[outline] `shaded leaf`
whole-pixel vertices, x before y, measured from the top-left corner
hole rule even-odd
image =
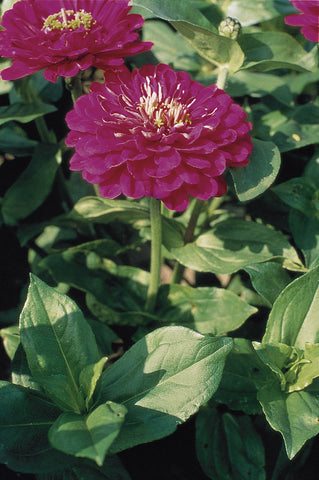
[[[47,401],[32,394],[24,388],[1,381],[0,384],[0,461],[5,464],[11,469],[26,473],[47,472],[59,470],[66,468],[73,462],[72,458],[54,450],[49,444],[47,435],[49,429],[59,415],[60,411],[53,405]]]
[[[108,399],[125,405],[128,410],[126,420],[118,437],[110,449],[111,454],[139,444],[152,441],[166,436],[173,432],[178,424],[184,421],[198,410],[199,406],[207,401],[216,390],[220,381],[225,359],[232,347],[232,340],[228,338],[220,338],[206,337],[184,327],[164,327],[149,334],[140,340],[115,363],[104,372],[102,379],[101,401]]]
[[[280,152],[274,143],[262,141],[263,140],[253,139],[254,146],[253,151],[250,157],[250,161],[247,166],[240,168],[231,168],[230,172],[233,180],[236,193],[240,201],[244,202],[252,199],[262,194],[275,180],[280,168],[281,162]]]
[[[2,214],[5,222],[9,225],[16,225],[19,220],[23,219],[35,211],[43,202],[50,193],[61,158],[58,152],[58,146],[54,145],[39,145],[36,148],[30,164],[22,173],[18,179],[5,193],[2,203]]]
[[[307,53],[293,37],[285,33],[271,31],[273,32],[257,32],[244,34],[239,37],[238,42],[245,55],[245,59],[241,68],[259,71],[266,71],[281,68],[290,68],[298,71],[317,70],[317,59],[314,51]]]
[[[227,66],[230,73],[231,74],[239,70],[244,60],[244,55],[238,43],[234,40],[214,33],[209,30],[184,22],[172,22],[173,26],[188,40],[196,51],[205,59],[217,66]]]
[[[275,382],[266,385],[258,391],[258,398],[261,404],[267,420],[273,429],[280,432],[283,437],[288,457],[292,459],[302,447],[306,441],[319,433],[319,420],[318,416],[319,406],[319,401],[316,396],[306,391],[287,393],[282,392],[280,388],[280,383]]]
[[[249,274],[252,284],[256,291],[267,301],[269,306],[272,306],[274,302],[281,292],[291,281],[289,274],[284,270],[280,264],[272,262],[263,263],[245,266],[245,271]]]
[[[249,305],[233,293],[221,288],[198,287],[197,289],[188,286],[176,285],[163,286],[158,301],[161,309],[156,312],[163,322],[172,324],[183,325],[196,330],[203,334],[221,335],[227,332],[235,330],[241,326],[249,316],[255,313],[257,309]]]
[[[266,480],[265,463],[265,454],[262,442],[258,434],[255,429],[250,417],[243,415],[234,416],[228,413],[220,414],[216,409],[206,406],[200,410],[196,420],[196,450],[199,461],[206,475],[213,480],[249,480],[251,479]]]
[[[30,104],[20,103],[15,103],[11,105],[5,106],[0,107],[0,125],[10,121],[18,121],[22,123],[27,123],[37,118],[49,113],[55,112],[58,109],[54,106],[49,104],[39,102]]]
[[[245,221],[240,219],[233,218],[228,220],[219,222],[209,231],[201,235],[193,242],[179,248],[170,248],[168,244],[166,246],[180,263],[197,271],[217,273],[233,273],[250,264],[263,262],[274,258],[283,259],[285,267],[295,270],[303,269],[295,250],[289,243],[281,232],[273,230],[264,225],[249,221]]]
[[[319,268],[317,267],[306,274],[290,283],[282,292],[275,302],[267,323],[266,330],[263,340],[264,343],[282,343],[304,349],[306,343],[319,343],[319,326],[317,321],[319,304]]]
[[[71,413],[65,413],[59,416],[50,429],[49,434],[49,439],[52,446],[57,449],[74,456],[88,458],[93,460],[100,466],[102,466],[107,452],[110,446],[118,434],[124,421],[127,409],[123,406],[112,402],[108,402],[99,406],[88,415],[86,417]]]
[[[100,358],[94,336],[82,313],[73,301],[64,295],[59,293],[34,276],[31,276],[31,280],[27,300],[20,318],[20,329],[21,341],[25,349],[30,369],[34,377],[42,378],[50,388],[49,382],[57,382],[61,389],[61,402],[66,401],[63,397],[63,384],[67,384],[73,400],[70,405],[70,409],[80,412],[83,408],[83,398],[79,390],[79,374],[89,364],[97,362]]]

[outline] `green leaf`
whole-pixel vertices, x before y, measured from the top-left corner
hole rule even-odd
[[[280,432],[283,437],[288,457],[292,459],[302,447],[306,441],[319,433],[319,420],[318,416],[319,406],[319,401],[316,396],[306,391],[287,393],[282,392],[280,388],[280,383],[275,382],[266,385],[258,391],[258,398],[261,404],[267,420],[273,429]]]
[[[160,62],[172,65],[174,69],[188,71],[198,71],[200,67],[199,59],[195,50],[191,48],[191,47],[184,37],[177,32],[169,25],[165,22],[162,22],[158,20],[151,20],[146,22],[143,28],[143,41],[152,41],[154,44],[152,48],[152,52]]]
[[[291,207],[299,211],[308,217],[312,217],[317,211],[313,202],[313,198],[315,193],[315,188],[312,183],[310,179],[303,177],[296,177],[291,179],[286,182],[280,184],[273,187],[272,190],[281,200]]]
[[[198,410],[199,406],[204,403],[210,398],[217,388],[222,375],[225,359],[232,347],[232,340],[228,338],[220,338],[206,337],[184,327],[163,327],[149,334],[140,340],[115,363],[106,370],[102,377],[101,401],[108,399],[125,405],[128,410],[126,420],[118,437],[110,449],[111,454],[139,444],[162,438],[173,432],[178,424],[183,422]]]
[[[291,210],[289,214],[289,226],[295,242],[297,246],[301,249],[305,259],[305,264],[307,268],[314,268],[319,266],[319,219],[315,217],[310,217],[305,215],[299,211],[295,210]]]
[[[174,256],[181,264],[197,271],[217,273],[233,273],[253,263],[260,263],[275,258],[284,259],[284,265],[288,268],[296,270],[302,269],[301,263],[294,248],[289,243],[281,232],[273,230],[264,225],[235,218],[232,218],[228,220],[219,222],[209,231],[201,235],[193,242],[179,248],[170,248],[166,245]]]
[[[254,146],[253,151],[250,157],[250,161],[247,166],[240,168],[231,168],[230,172],[233,180],[236,193],[240,201],[249,201],[265,192],[274,181],[279,171],[281,161],[280,152],[274,143],[270,142],[266,142],[261,140],[253,139]]]
[[[103,369],[107,360],[107,357],[103,357],[103,358],[94,364],[88,365],[81,371],[79,378],[80,388],[83,393],[85,399],[86,409],[89,410],[91,406],[92,400],[103,371]]]
[[[2,339],[5,350],[10,359],[12,360],[20,343],[19,330],[18,325],[14,325],[0,330],[0,336]]]
[[[255,24],[270,20],[282,14],[286,15],[295,13],[294,7],[285,0],[259,0],[257,9],[256,0],[245,0],[244,4],[242,0],[233,0],[230,2],[227,0],[219,0],[219,5],[222,9],[225,15],[239,20],[243,26],[255,25]]]
[[[186,38],[197,52],[204,58],[218,67],[227,66],[231,75],[238,70],[239,70],[244,60],[244,55],[239,45],[236,41],[226,37],[218,35],[206,29],[184,22],[172,22],[173,26]]]
[[[275,143],[281,152],[286,152],[306,146],[318,142],[318,138],[319,130],[318,123],[312,123],[311,118],[306,119],[302,117],[303,123],[296,121],[293,117],[298,107],[295,107],[289,111],[285,111],[274,110],[262,116],[261,119],[253,123],[258,132],[258,136],[266,140],[270,140]]]
[[[282,291],[291,281],[290,277],[280,264],[272,262],[263,263],[245,266],[245,271],[249,274],[252,284],[255,289],[267,302],[270,307]]]
[[[210,23],[204,15],[196,8],[192,6],[189,0],[174,0],[173,4],[171,0],[133,0],[133,5],[135,6],[142,7],[154,13],[156,16],[169,21],[181,21],[188,22],[191,24],[200,25],[207,28],[212,27]]]
[[[285,33],[271,31],[273,32],[259,32],[243,34],[239,37],[238,42],[245,55],[245,59],[241,69],[248,69],[258,71],[266,71],[281,68],[288,68],[299,71],[313,70],[317,69],[317,61],[314,52],[307,53],[293,37]]]
[[[203,287],[193,288],[188,286],[174,285],[169,286],[163,286],[157,304],[161,306],[157,314],[163,322],[172,324],[183,325],[198,331],[203,334],[221,335],[227,332],[235,330],[241,326],[249,316],[256,313],[257,309],[252,307],[242,300],[236,295],[224,289],[218,288]]]
[[[70,213],[67,218],[78,221],[107,224],[113,221],[119,221],[131,223],[140,220],[149,219],[149,209],[138,203],[125,200],[115,200],[97,197],[84,197],[77,202]]]
[[[58,146],[54,145],[39,145],[36,148],[30,164],[23,172],[18,179],[5,193],[2,203],[2,214],[5,222],[9,225],[16,225],[18,221],[25,218],[37,209],[44,201],[50,192],[55,178],[56,172],[61,161]]]
[[[290,283],[282,292],[275,302],[267,323],[265,334],[262,341],[265,343],[282,343],[304,349],[306,343],[319,343],[319,326],[317,322],[319,305],[319,266],[306,274]]]
[[[266,480],[265,463],[265,454],[263,445],[260,437],[256,431],[250,417],[243,415],[236,417],[228,413],[220,415],[215,408],[205,407],[200,410],[196,420],[196,450],[199,461],[203,470],[208,477],[213,480]]]
[[[57,109],[55,106],[39,102],[30,104],[20,103],[16,103],[8,106],[4,106],[0,107],[0,125],[10,121],[18,121],[22,123],[27,123],[37,118],[49,113],[55,112]]]
[[[49,430],[49,439],[52,446],[58,450],[71,455],[92,459],[100,466],[102,466],[107,452],[114,440],[118,435],[124,421],[127,410],[124,406],[111,402],[107,402],[99,406],[88,415],[86,417],[72,413],[62,413]]]
[[[34,149],[38,144],[38,142],[27,137],[23,129],[16,124],[12,123],[0,129],[0,151],[8,153],[17,156],[24,156],[33,153]]]
[[[260,413],[260,405],[257,399],[257,388],[273,380],[274,375],[268,367],[261,361],[249,340],[241,338],[234,339],[234,348],[227,357],[223,374],[219,387],[213,399],[220,403],[225,404],[230,408],[234,410],[240,410],[246,413],[251,414]]]
[[[53,450],[48,441],[48,431],[60,412],[56,407],[47,401],[37,396],[31,394],[27,389],[2,381],[0,383],[0,462],[5,464],[11,469],[26,473],[47,472],[59,470],[68,467],[73,461],[72,459],[55,450]]]
[[[319,344],[306,344],[303,358],[304,362],[300,366],[299,370],[297,371],[296,378],[295,382],[290,386],[289,391],[302,390],[309,386],[313,380],[319,376]]]
[[[68,391],[72,393],[73,401],[70,400],[70,408],[79,414],[84,407],[82,396],[79,389],[79,376],[82,370],[89,364],[97,362],[100,358],[94,336],[81,312],[72,300],[56,291],[34,276],[31,276],[31,280],[27,300],[20,318],[20,329],[21,341],[25,350],[32,375],[38,379],[42,378],[51,393],[56,388],[60,387],[61,401],[64,402],[63,391],[68,384]]]
[[[100,467],[94,464],[90,465],[91,466],[86,465],[76,466],[72,470],[76,476],[76,480],[132,480],[130,475],[125,469],[122,463],[118,457],[114,455],[107,455],[107,461]]]

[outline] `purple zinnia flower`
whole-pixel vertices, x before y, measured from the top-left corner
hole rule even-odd
[[[251,128],[244,111],[225,92],[214,85],[205,88],[182,71],[176,72],[167,65],[161,64],[156,66],[145,66],[130,72],[126,67],[105,73],[105,85],[93,83],[89,94],[78,98],[73,111],[67,114],[66,120],[71,131],[67,138],[66,145],[75,147],[75,153],[71,160],[71,170],[82,171],[83,178],[92,184],[98,184],[101,197],[114,198],[122,194],[134,198],[145,196],[161,199],[170,210],[183,211],[189,204],[189,195],[204,200],[226,193],[226,182],[222,176],[227,166],[247,166],[253,145],[248,132]]]
[[[128,0],[20,0],[15,3],[12,9],[6,11],[2,17],[1,26],[5,29],[0,32],[0,53],[2,57],[13,58],[12,66],[2,71],[1,75],[4,80],[14,80],[35,72],[44,69],[44,77],[48,80],[55,82],[59,76],[68,77],[75,76],[80,70],[84,70],[92,66],[105,70],[111,66],[123,65],[123,57],[131,56],[151,48],[152,42],[140,42],[136,30],[143,26],[144,20],[139,14],[128,14],[132,7],[128,5]]]

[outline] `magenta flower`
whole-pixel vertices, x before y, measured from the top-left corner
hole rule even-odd
[[[2,57],[13,58],[12,66],[2,71],[1,75],[4,80],[13,80],[44,69],[44,77],[48,80],[55,82],[59,76],[70,77],[75,75],[81,70],[94,66],[103,70],[111,66],[117,66],[123,64],[123,57],[131,56],[151,48],[152,42],[139,42],[136,30],[143,26],[144,20],[140,15],[129,14],[130,8],[128,0],[20,0],[15,3],[12,8],[3,14],[1,25],[5,30],[0,31],[0,53]]]
[[[319,42],[319,0],[290,0],[294,7],[302,13],[289,16],[285,18],[285,23],[289,25],[298,26],[302,26],[301,33],[309,40],[315,42]]]
[[[226,182],[222,176],[227,166],[246,166],[253,146],[248,132],[252,125],[245,120],[247,115],[226,93],[215,86],[204,87],[191,79],[187,73],[174,71],[167,65],[161,64],[157,66],[145,66],[130,73],[126,67],[105,73],[106,86],[93,82],[90,94],[80,97],[75,104],[74,110],[68,113],[66,119],[71,130],[66,141],[67,146],[75,146],[75,153],[71,160],[71,170],[82,171],[83,178],[92,184],[98,184],[101,197],[114,198],[122,194],[136,199],[144,196],[161,199],[170,210],[183,211],[189,204],[189,195],[204,200],[226,193]]]

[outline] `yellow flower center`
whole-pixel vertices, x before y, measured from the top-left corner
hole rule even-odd
[[[187,124],[191,125],[192,121],[188,110],[189,105],[184,105],[175,99],[167,98],[163,101],[160,100],[159,96],[154,91],[151,95],[140,97],[140,103],[137,107],[145,120],[149,120],[160,129],[163,125],[166,129],[181,124]]]
[[[91,29],[95,22],[93,18],[91,13],[84,11],[83,9],[75,12],[74,10],[67,10],[62,8],[60,12],[50,15],[46,19],[43,24],[43,29],[51,31],[54,30],[68,30],[72,31],[76,30],[82,26],[87,32]]]

